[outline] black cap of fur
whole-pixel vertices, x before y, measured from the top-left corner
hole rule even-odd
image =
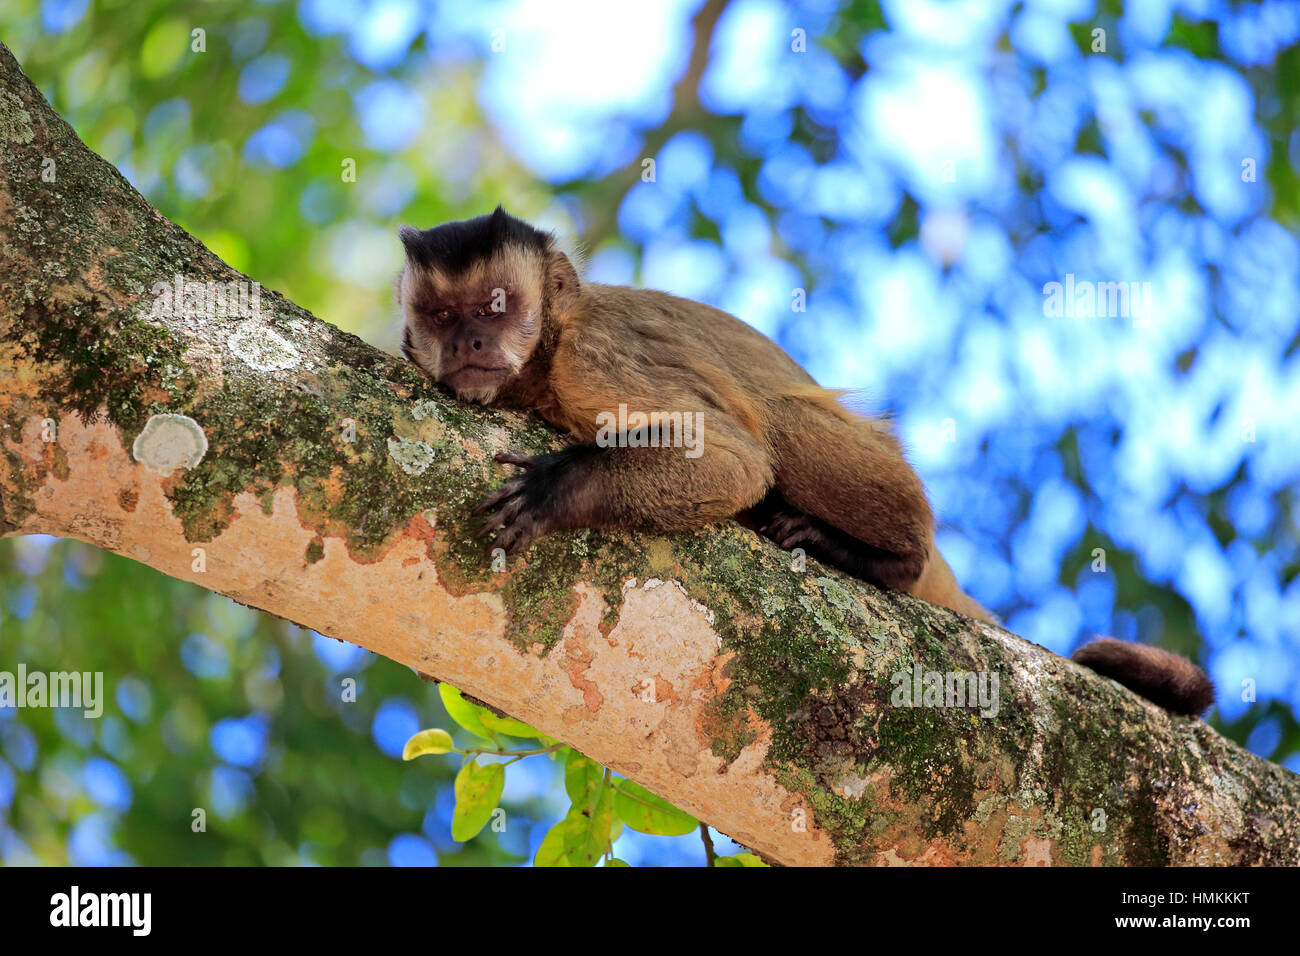
[[[409,259],[425,267],[435,267],[454,274],[464,271],[475,262],[487,259],[505,245],[515,245],[546,252],[551,241],[550,235],[510,215],[499,205],[493,213],[465,220],[448,222],[426,230],[419,230],[409,226],[400,227],[399,234]]]
[[[1213,684],[1206,674],[1184,657],[1159,648],[1106,638],[1088,643],[1073,654],[1073,660],[1103,675],[1111,678],[1171,712],[1194,716],[1199,715],[1214,703],[1215,691]]]

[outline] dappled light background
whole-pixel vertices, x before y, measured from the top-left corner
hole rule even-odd
[[[1198,659],[1221,688],[1212,723],[1257,753],[1300,770],[1300,500],[1300,189],[1300,3],[889,0],[447,3],[410,0],[191,3],[0,0],[0,36],[61,115],[161,210],[239,270],[390,351],[397,343],[391,287],[402,260],[395,229],[506,208],[581,243],[591,279],[659,288],[719,305],[775,338],[825,385],[855,389],[862,404],[893,416],[941,518],[940,544],[966,588],[1018,633],[1063,655],[1096,633],[1159,644]],[[524,863],[566,805],[552,765],[541,756],[511,766],[504,801],[512,823],[462,846],[449,840],[451,759],[398,760],[410,732],[446,721],[435,693],[404,668],[76,543],[37,538],[0,541],[0,667],[103,669],[109,691],[103,718],[0,709],[0,859],[7,863]],[[699,841],[622,835],[615,851],[631,863],[702,862]],[[191,809],[209,808],[209,833],[190,833]],[[1128,299],[1084,294],[1122,282]],[[339,700],[344,677],[361,687],[355,703]]]

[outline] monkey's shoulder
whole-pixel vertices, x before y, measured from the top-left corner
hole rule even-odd
[[[709,305],[656,290],[589,284],[584,289],[583,304],[566,330],[565,339],[576,348],[607,350],[652,365],[665,365],[677,368],[692,364],[708,370],[710,378],[721,368],[745,381],[809,384],[814,380],[770,338],[737,317]]]
[[[667,331],[678,330],[684,335],[694,331],[708,331],[738,334],[748,337],[766,338],[736,317],[709,305],[657,290],[589,283],[585,287],[579,320],[583,326],[596,328],[617,327],[630,331],[658,330]]]

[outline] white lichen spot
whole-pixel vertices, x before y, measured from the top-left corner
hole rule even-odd
[[[693,610],[703,615],[709,625],[713,625],[715,620],[714,612],[705,605],[692,597],[682,583],[674,578],[667,582],[662,579],[652,577],[645,580],[641,588],[644,591],[655,590],[669,583],[688,599]],[[637,586],[637,578],[632,578],[624,582],[623,587],[624,591]]]
[[[21,204],[15,206],[18,232],[34,236],[46,231],[48,227],[44,223],[40,214],[36,210]],[[3,130],[0,128],[0,138],[3,138]]]
[[[22,99],[7,91],[0,94],[0,139],[23,144],[31,142],[34,137],[30,113],[24,109]]]
[[[1035,806],[1040,806],[1047,798],[1047,792],[1041,788],[1034,788],[1032,791],[1025,787],[1017,796],[1022,807],[1031,808]]]
[[[707,622],[711,625],[714,623],[715,616],[713,611],[709,609],[702,603],[692,598],[691,603],[693,609],[703,614]]]
[[[671,584],[684,596],[689,600],[693,610],[703,615],[710,626],[714,623],[714,613],[705,605],[691,596],[682,582],[676,579],[672,579]],[[646,582],[646,588],[649,589],[653,580],[656,586],[663,583],[657,579],[651,579]]]
[[[819,577],[815,580],[822,590],[827,601],[842,611],[851,614],[860,620],[866,621],[867,617],[861,605],[838,581],[825,577]]]
[[[832,785],[833,792],[842,797],[857,800],[862,798],[869,782],[868,778],[860,776],[855,772],[849,772],[843,776]]]
[[[494,426],[485,431],[484,442],[491,454],[506,450],[511,445],[513,440],[509,431],[501,426]]]
[[[255,321],[250,320],[242,323],[228,338],[227,343],[232,352],[257,371],[273,371],[291,368],[301,363],[300,355],[294,345],[269,328]]]
[[[197,466],[208,450],[208,443],[204,432],[195,420],[185,415],[173,414],[158,414],[151,417],[133,443],[133,458],[153,471],[169,475],[180,467],[191,469]]]
[[[423,474],[433,462],[435,457],[434,448],[422,441],[414,441],[403,438],[398,439],[388,438],[388,445],[389,454],[406,474],[416,476]]]
[[[440,419],[440,415],[437,404],[430,400],[425,400],[416,404],[412,410],[412,416],[417,421],[421,421],[427,418]]]
[[[331,328],[327,323],[321,322],[310,323],[299,318],[295,318],[288,321],[288,327],[298,334],[306,336],[311,336],[324,341],[331,341]]]

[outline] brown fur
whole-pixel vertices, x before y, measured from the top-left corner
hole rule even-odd
[[[642,525],[674,530],[734,515],[753,505],[774,485],[791,504],[880,549],[904,555],[905,588],[933,602],[990,621],[989,613],[962,593],[932,541],[932,516],[921,482],[904,457],[899,441],[881,420],[865,418],[841,406],[838,392],[822,388],[777,345],[750,326],[719,310],[659,292],[587,284],[573,311],[565,316],[550,376],[557,407],[540,409],[543,415],[584,441],[594,437],[596,415],[623,402],[633,409],[703,410],[708,451],[699,461],[643,453],[635,467],[654,488],[633,487],[628,493],[643,502],[633,510]],[[711,488],[709,500],[689,517],[661,506],[688,489],[698,502],[697,488]]]
[[[563,451],[543,456],[498,456],[527,470],[503,484],[477,510],[494,511],[481,532],[509,551],[525,547],[536,536],[567,527],[645,528],[681,532],[732,516],[750,521],[783,546],[807,545],[840,566],[876,584],[902,589],[983,621],[994,617],[962,591],[933,539],[933,518],[922,484],[886,421],[846,409],[839,392],[822,388],[776,344],[746,323],[706,305],[655,291],[584,283],[551,238],[497,211],[493,216],[402,235],[412,257],[399,283],[399,298],[407,317],[406,355],[468,399],[529,407],[579,440]],[[1075,657],[1180,713],[1200,713],[1213,698],[1206,678],[1190,663],[1167,652],[1106,640],[1083,649]],[[642,413],[699,413],[703,422],[703,454],[691,459],[676,448],[597,446],[601,416],[613,415],[620,405]],[[456,362],[464,362],[467,347],[509,367],[497,379],[458,384]],[[497,319],[464,308],[501,286],[509,289],[510,311]],[[454,261],[462,240],[493,251],[446,275],[431,260]],[[429,316],[448,306],[459,316],[454,323],[431,322]]]
[[[1197,716],[1213,705],[1215,694],[1213,683],[1203,671],[1181,656],[1156,647],[1103,638],[1085,645],[1073,654],[1074,660],[1105,676],[1109,677],[1159,705],[1175,713]]]

